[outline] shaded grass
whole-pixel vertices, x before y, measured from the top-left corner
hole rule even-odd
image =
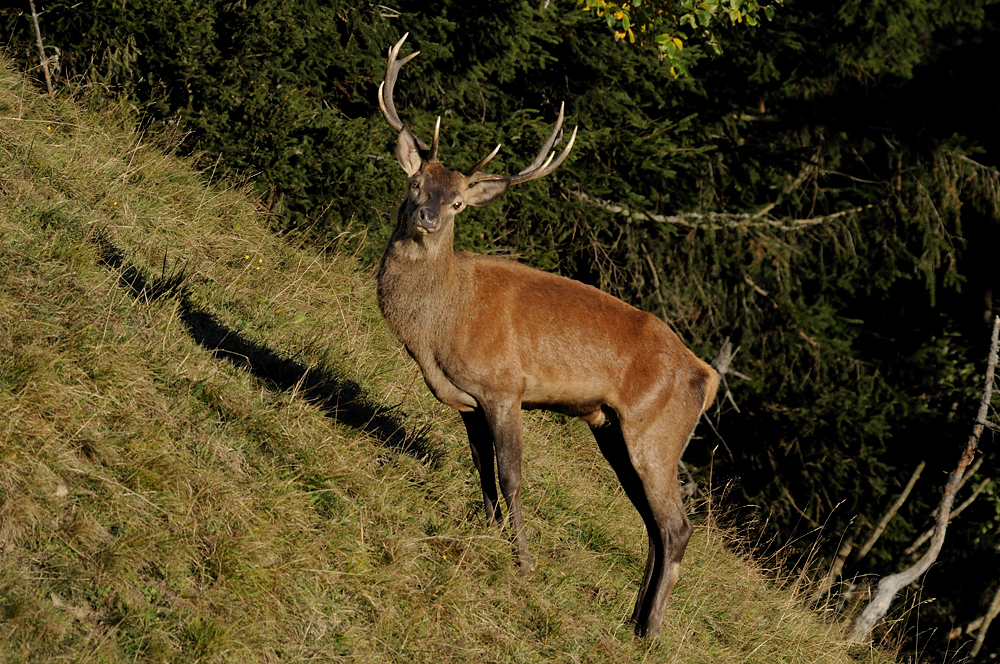
[[[170,154],[170,138],[150,139],[130,126],[126,111],[45,99],[0,67],[0,519],[0,662],[548,661],[799,662],[890,661],[878,651],[848,652],[837,627],[800,607],[795,594],[734,553],[710,518],[700,517],[659,641],[635,640],[627,623],[646,556],[642,525],[583,425],[544,415],[528,417],[524,499],[528,534],[538,567],[526,580],[517,576],[511,542],[483,524],[478,487],[459,418],[432,400],[413,364],[386,332],[375,306],[371,275],[348,257],[306,251],[266,232],[263,207],[242,187],[215,184]]]
[[[267,383],[270,389],[296,391],[299,396],[316,405],[337,421],[359,429],[387,445],[423,457],[431,457],[433,451],[424,446],[422,432],[408,434],[400,418],[392,415],[392,409],[373,404],[372,400],[356,382],[339,377],[320,367],[308,367],[293,359],[280,356],[262,344],[251,340],[227,327],[210,314],[199,310],[194,306],[184,285],[184,270],[167,275],[165,268],[159,277],[149,280],[135,266],[131,265],[103,233],[96,237],[101,263],[119,273],[119,283],[137,298],[151,300],[167,297],[178,297],[177,315],[191,337],[218,358],[227,360]]]

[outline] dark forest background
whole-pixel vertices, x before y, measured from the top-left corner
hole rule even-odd
[[[996,94],[1000,56],[1000,5],[979,0],[891,0],[815,2],[788,0],[762,25],[718,27],[722,56],[707,57],[695,38],[685,50],[691,75],[674,80],[653,50],[615,41],[607,26],[567,0],[476,3],[454,0],[378,4],[326,1],[37,1],[46,49],[59,49],[59,94],[90,89],[133,109],[137,126],[177,125],[208,172],[255,180],[271,204],[274,231],[375,261],[384,246],[404,177],[392,157],[395,139],[374,102],[388,49],[404,31],[421,55],[403,70],[395,96],[400,115],[426,139],[442,115],[442,162],[464,170],[501,142],[492,171],[516,173],[534,156],[565,99],[569,126],[581,126],[574,153],[554,175],[512,190],[498,205],[464,213],[457,240],[462,249],[504,254],[600,286],[666,319],[701,357],[711,358],[727,336],[741,347],[734,366],[750,379],[730,378],[734,401],[688,450],[685,462],[702,485],[711,481],[793,566],[807,559],[820,576],[845,542],[855,544],[832,594],[816,600],[849,612],[867,577],[891,572],[912,561],[904,552],[929,525],[944,481],[972,427],[1000,281],[996,254],[1000,241],[1000,103]],[[973,638],[964,628],[984,614],[1000,583],[1000,493],[994,487],[1000,452],[990,430],[981,443],[983,462],[957,498],[959,503],[980,487],[976,500],[953,522],[937,565],[898,602],[906,640],[933,662],[963,658]],[[27,6],[0,10],[0,29],[10,49],[41,78]],[[856,552],[921,462],[927,463],[910,496],[863,561]],[[981,655],[983,662],[1000,652],[1000,633],[995,629]]]

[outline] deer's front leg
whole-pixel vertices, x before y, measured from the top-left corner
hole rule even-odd
[[[500,486],[508,507],[510,521],[515,533],[519,553],[521,574],[525,574],[531,570],[533,565],[528,549],[521,509],[520,492],[522,476],[521,462],[522,458],[522,427],[520,401],[512,403],[496,404],[484,408],[487,421],[492,432],[495,445]]]
[[[492,526],[498,526],[502,517],[498,502],[497,483],[494,462],[494,439],[488,422],[482,409],[478,409],[472,411],[460,412],[467,431],[474,463],[479,474],[482,491],[487,522]]]

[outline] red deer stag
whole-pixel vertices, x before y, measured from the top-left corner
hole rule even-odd
[[[576,129],[559,155],[549,151],[562,140],[562,107],[554,129],[536,158],[523,172],[510,176],[480,172],[500,146],[465,173],[448,170],[437,160],[440,117],[429,147],[401,122],[393,104],[393,90],[400,68],[419,53],[396,60],[407,34],[391,49],[378,100],[384,116],[398,134],[396,158],[408,177],[408,194],[399,207],[396,225],[380,263],[377,279],[378,302],[387,325],[417,363],[434,397],[460,412],[469,436],[473,460],[480,476],[487,520],[494,525],[501,523],[493,454],[516,540],[523,574],[533,567],[524,531],[521,507],[522,410],[541,408],[584,418],[646,526],[649,543],[647,564],[632,617],[637,634],[659,634],[663,613],[692,529],[682,505],[677,474],[679,458],[703,412],[714,399],[720,375],[687,348],[663,321],[593,287],[502,258],[453,252],[455,216],[467,206],[486,206],[500,197],[510,186],[548,175],[564,161],[575,141]]]

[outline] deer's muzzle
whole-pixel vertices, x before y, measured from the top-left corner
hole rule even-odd
[[[423,232],[434,232],[438,227],[440,220],[440,216],[436,210],[426,207],[420,207],[413,214],[413,220],[419,229],[422,229]]]

